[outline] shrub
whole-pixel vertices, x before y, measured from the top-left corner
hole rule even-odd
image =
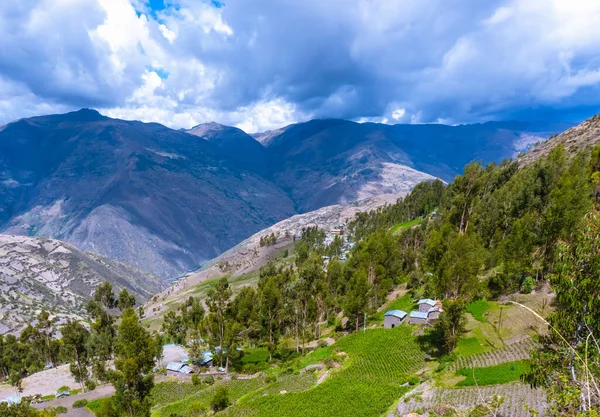
[[[408,378],[408,381],[409,385],[415,385],[419,384],[420,380],[421,379],[417,376],[412,376]]]
[[[70,387],[66,386],[60,386],[62,387],[58,388],[57,392],[66,391],[70,392],[71,391]]]
[[[264,383],[266,384],[274,382],[276,382],[277,379],[275,375],[268,375],[264,377]]]
[[[530,277],[529,276],[525,278],[522,285],[522,291],[524,294],[528,294],[532,292],[534,288],[535,284],[534,280]]]
[[[208,410],[207,406],[204,403],[200,402],[195,402],[190,405],[190,406],[188,415],[193,416],[199,415],[204,415]]]
[[[215,381],[215,380],[213,376],[209,376],[204,379],[204,383],[208,385],[213,385]]]
[[[328,343],[324,340],[319,340],[317,346],[320,348],[328,347]]]
[[[86,399],[82,399],[75,401],[72,406],[74,408],[83,408],[88,404],[88,400]]]
[[[228,407],[230,403],[229,396],[229,391],[227,387],[223,385],[219,385],[216,390],[215,394],[211,400],[211,409],[217,412],[223,410]]]
[[[196,386],[201,385],[201,381],[198,375],[197,374],[193,374],[191,380],[193,385]]]
[[[64,414],[68,412],[68,409],[66,407],[62,406],[58,406],[54,408],[54,412],[57,414]]]
[[[85,383],[86,391],[92,391],[96,389],[97,385],[95,381],[91,380],[87,380]]]

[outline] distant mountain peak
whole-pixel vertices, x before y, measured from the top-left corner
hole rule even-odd
[[[108,119],[107,117],[100,114],[97,110],[88,108],[83,108],[79,110],[67,113],[62,116],[66,119],[71,121],[86,122],[90,122]]]

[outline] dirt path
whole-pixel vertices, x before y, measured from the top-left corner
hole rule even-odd
[[[21,395],[25,396],[39,394],[43,396],[55,394],[58,388],[62,386],[67,386],[73,389],[80,388],[80,384],[76,382],[70,373],[69,369],[69,365],[63,365],[56,368],[39,372],[27,377],[23,381],[23,392]],[[14,388],[9,385],[2,385],[0,388],[0,400],[15,394]]]
[[[93,415],[81,407],[81,409],[73,409],[72,406],[75,401],[83,399],[90,401],[95,399],[107,397],[113,395],[114,391],[114,387],[111,385],[106,385],[97,388],[92,391],[58,399],[39,404],[32,405],[38,409],[43,409],[49,407],[53,407],[62,406],[68,408],[68,413],[63,415],[69,417],[80,417]]]

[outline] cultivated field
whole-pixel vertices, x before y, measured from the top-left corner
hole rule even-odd
[[[458,408],[471,408],[490,399],[495,395],[503,396],[504,401],[498,412],[497,417],[527,417],[532,416],[528,408],[536,409],[539,417],[543,417],[547,409],[546,394],[542,389],[534,389],[527,385],[516,382],[508,384],[483,387],[459,388],[455,389],[437,388],[424,384],[415,390],[409,393],[400,401],[396,414],[400,416],[413,412],[420,412],[432,409],[438,406],[450,406]]]

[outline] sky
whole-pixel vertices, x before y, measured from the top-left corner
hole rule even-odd
[[[577,122],[600,112],[600,0],[140,0],[21,0],[4,3],[0,9],[0,124],[24,117],[75,110],[83,107],[94,108],[111,117],[159,122],[174,128],[187,128],[210,121],[236,126],[253,133],[315,118],[337,118],[388,123],[469,123],[496,120],[549,120]]]

